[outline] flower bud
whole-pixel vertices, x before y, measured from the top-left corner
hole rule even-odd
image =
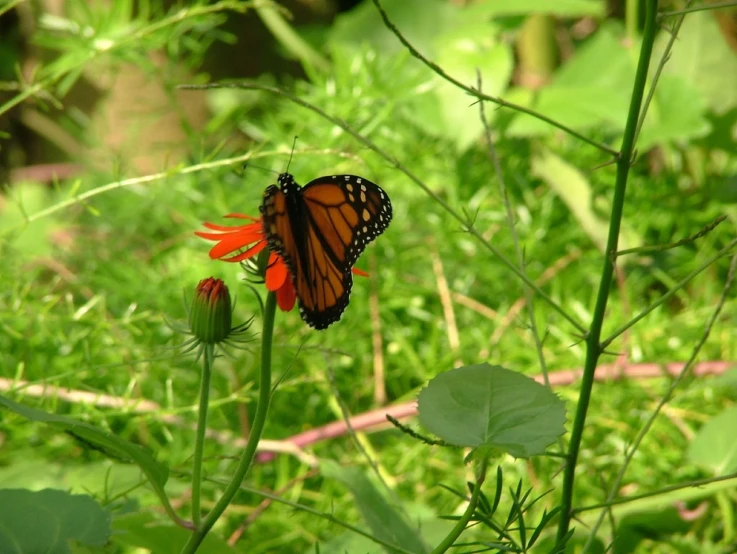
[[[202,280],[197,286],[196,293],[189,312],[189,323],[192,334],[202,343],[209,344],[216,344],[228,339],[232,329],[232,310],[230,294],[227,287],[222,280],[210,277]]]

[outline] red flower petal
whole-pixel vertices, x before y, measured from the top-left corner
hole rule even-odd
[[[281,310],[287,312],[292,310],[296,301],[296,293],[290,280],[286,280],[284,286],[280,287],[276,292],[277,304]]]
[[[265,280],[266,288],[270,291],[277,291],[284,285],[287,280],[288,271],[285,263],[278,255],[272,252],[269,258],[269,262],[266,271]],[[291,281],[289,284],[292,289],[291,284]]]

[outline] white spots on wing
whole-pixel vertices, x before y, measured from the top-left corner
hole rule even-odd
[[[345,185],[347,186],[345,187],[348,192],[351,193],[353,192],[353,185],[349,183]]]
[[[366,195],[364,191],[362,190],[362,191],[360,194],[360,198],[362,203],[366,203]],[[363,189],[363,187],[361,188]]]
[[[363,226],[362,231],[364,233],[368,232],[368,230],[367,226]]]
[[[355,198],[353,194],[349,193],[348,196],[350,202],[353,203],[355,202]]]
[[[365,185],[361,184],[360,189],[361,187],[361,191],[365,193],[366,191],[367,190]]]

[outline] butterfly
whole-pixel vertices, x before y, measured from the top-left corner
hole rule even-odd
[[[348,305],[352,284],[351,268],[368,244],[386,229],[392,218],[392,207],[389,197],[378,185],[362,177],[351,175],[324,176],[313,180],[303,187],[297,184],[292,174],[286,172],[279,175],[277,183],[266,188],[260,209],[263,219],[263,226],[269,248],[283,258],[289,271],[299,303],[300,315],[307,324],[316,329],[324,329],[339,319]]]

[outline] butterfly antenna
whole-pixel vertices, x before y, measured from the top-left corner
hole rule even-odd
[[[296,134],[294,137],[292,149],[290,153],[290,157],[287,166],[286,173],[290,172],[289,171],[289,167],[290,167],[294,151],[298,137]]]
[[[279,172],[272,169],[252,164],[249,162],[245,162],[242,167],[242,171],[245,172],[246,169],[250,167],[261,170],[266,172],[273,173],[278,175],[280,173]]]

